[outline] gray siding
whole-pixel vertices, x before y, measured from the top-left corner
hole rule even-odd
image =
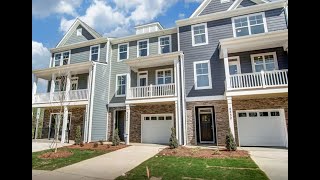
[[[150,38],[149,41],[149,55],[153,55],[158,54],[159,50],[158,43],[158,37],[152,37],[154,38]]]
[[[287,27],[286,23],[284,10],[281,8],[277,9],[271,10],[265,12],[266,19],[267,23],[267,27],[269,32],[271,31],[275,31],[280,30],[287,29]]]
[[[133,42],[129,42],[129,56],[130,60],[132,58],[136,58],[137,56],[137,41],[131,41]],[[117,58],[118,54],[118,46],[117,44],[114,51],[113,49],[113,53],[112,53],[114,57],[114,54],[116,54],[115,58]]]
[[[107,119],[107,111],[106,104],[107,106],[108,86],[108,77],[109,71],[108,65],[100,64],[96,64],[96,69],[94,87],[94,94],[92,112],[92,129],[91,140],[93,141],[104,140],[106,139]]]
[[[172,77],[173,83],[174,81],[174,67],[173,65],[169,65],[167,66],[162,66],[146,68],[139,69],[139,71],[148,71],[148,85],[156,85],[156,70],[171,68],[172,68],[173,77]],[[133,73],[135,74],[135,78],[133,78],[133,76],[131,81],[135,81],[134,85],[136,85],[132,87],[137,87],[137,73]],[[133,84],[133,83],[134,82],[130,83]]]
[[[256,5],[256,3],[255,3],[250,0],[243,0],[239,5],[237,8],[246,7]]]
[[[68,39],[63,45],[68,45],[82,42],[93,39],[95,38],[84,28],[83,28],[80,24]],[[77,29],[79,29],[82,28],[82,36],[77,36]]]
[[[175,33],[171,35],[172,43],[172,52],[174,52],[178,51],[178,46],[177,33]]]
[[[225,11],[233,4],[234,0],[230,0],[230,2],[225,3],[221,3],[221,0],[211,0],[211,1],[204,9],[199,15],[200,16],[208,14],[213,13],[224,11]]]
[[[106,57],[107,49],[107,45],[105,42],[104,44],[100,44],[100,53],[99,62],[104,63],[106,63]]]
[[[236,53],[229,54],[229,56],[238,56],[240,57],[240,61],[241,73],[252,73],[252,66],[251,59],[250,55],[255,54],[265,53],[270,52],[276,52],[277,57],[278,67],[280,69],[288,69],[288,56],[287,52],[284,51],[282,47],[277,47],[279,48],[274,48],[266,49],[251,51]]]

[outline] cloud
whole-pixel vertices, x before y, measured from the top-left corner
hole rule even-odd
[[[205,0],[184,0],[185,3],[200,3]]]
[[[180,19],[184,19],[185,18],[185,14],[183,13],[179,13],[178,18]]]
[[[81,6],[83,0],[32,0],[32,15],[39,18],[44,18],[52,14],[64,14],[73,16],[77,16],[76,8],[80,7],[80,4]]]

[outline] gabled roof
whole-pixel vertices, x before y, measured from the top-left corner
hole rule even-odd
[[[240,5],[243,0],[235,0],[233,4],[229,7],[227,11],[235,9]],[[250,0],[253,2],[257,4],[267,3],[271,1],[267,0]]]
[[[80,25],[84,28],[96,39],[102,37],[101,35],[88,25],[82,21],[78,18],[76,18],[76,19],[69,29],[68,30],[64,36],[56,46],[56,48],[59,47],[66,42],[79,25]]]

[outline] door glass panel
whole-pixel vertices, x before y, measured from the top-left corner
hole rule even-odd
[[[229,65],[229,74],[231,75],[239,73],[237,71],[237,65]]]

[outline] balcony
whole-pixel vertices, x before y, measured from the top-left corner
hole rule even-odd
[[[280,87],[284,86],[288,86],[288,72],[287,68],[282,70],[267,71],[265,72],[263,71],[254,73],[250,73],[240,74],[230,75],[229,79],[230,83],[230,87],[227,87],[227,91],[238,90],[248,89],[261,88]]]
[[[149,98],[153,98],[168,97],[175,96],[175,83],[170,83],[172,84],[154,85],[153,85],[138,87],[131,87],[129,90],[129,94],[127,98],[128,99],[136,99]]]
[[[62,92],[44,93],[38,93],[34,95],[34,100],[33,102],[34,104],[39,103],[53,103],[77,101],[84,101],[88,100],[88,89],[81,89],[79,90],[72,90],[67,93],[66,92]]]

